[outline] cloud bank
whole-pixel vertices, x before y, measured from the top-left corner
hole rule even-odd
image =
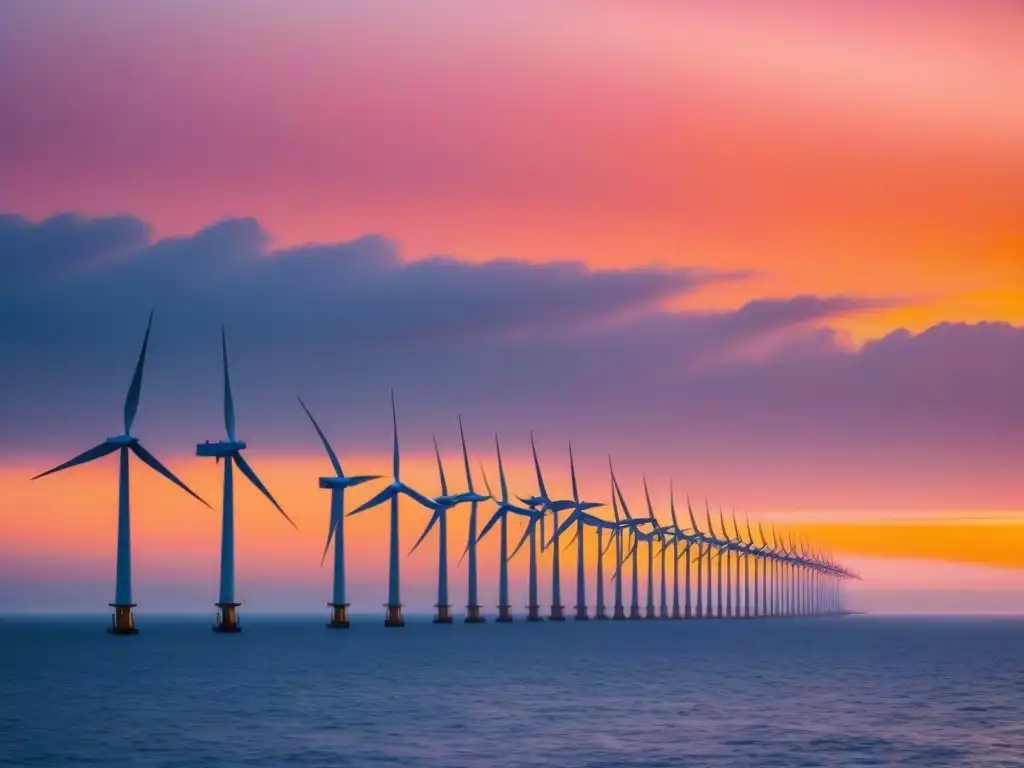
[[[274,250],[268,234],[252,219],[224,220],[188,236],[153,241],[146,224],[129,216],[93,219],[64,215],[40,221],[0,216],[0,425],[0,452],[7,456],[72,453],[119,429],[120,411],[148,311],[155,308],[156,318],[137,431],[163,450],[189,452],[197,441],[221,436],[219,327],[227,326],[240,435],[263,450],[317,450],[294,396],[301,394],[345,452],[385,452],[389,446],[388,389],[395,388],[406,451],[426,451],[433,430],[446,446],[455,440],[456,415],[462,413],[473,441],[484,441],[497,429],[515,452],[535,429],[540,449],[560,460],[568,437],[580,445],[581,463],[595,472],[610,451],[629,469],[694,477],[742,502],[757,487],[806,503],[977,504],[1012,504],[1013,475],[1024,457],[1024,329],[997,323],[938,325],[916,336],[900,330],[854,350],[827,327],[830,319],[886,303],[877,297],[800,296],[785,300],[754,300],[732,311],[712,313],[669,310],[681,297],[715,282],[746,277],[693,268],[591,269],[577,263],[532,264],[507,259],[472,265],[447,255],[407,261],[389,239],[372,234],[353,241]]]

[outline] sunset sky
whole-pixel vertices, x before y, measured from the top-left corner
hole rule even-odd
[[[102,610],[113,594],[117,483],[115,458],[32,483],[28,478],[121,431],[121,408],[150,307],[157,313],[136,433],[219,511],[220,471],[194,457],[194,443],[222,437],[219,325],[227,325],[239,426],[251,462],[299,525],[298,534],[248,488],[238,496],[238,592],[246,610],[323,610],[330,572],[319,565],[329,501],[315,480],[330,467],[295,397],[300,393],[333,439],[348,472],[389,472],[389,388],[395,388],[408,483],[437,494],[430,433],[437,434],[453,484],[462,485],[457,416],[462,414],[474,456],[495,480],[493,434],[499,432],[513,488],[524,496],[536,488],[527,451],[533,429],[550,486],[568,491],[568,439],[572,440],[586,497],[607,501],[609,452],[632,506],[640,507],[645,473],[659,514],[667,514],[669,482],[694,501],[805,536],[863,574],[851,591],[855,607],[877,611],[1024,612],[1024,54],[1024,5],[1004,0],[787,1],[495,0],[217,0],[7,0],[0,12],[0,611]],[[220,518],[139,466],[133,469],[134,588],[141,610],[214,610]],[[352,608],[377,611],[386,596],[386,514],[380,509],[350,521]],[[433,604],[434,544],[402,561],[408,611]],[[496,603],[496,541],[484,543],[483,603]],[[410,548],[427,514],[403,508],[402,550]],[[525,605],[525,556],[514,560],[513,605]],[[465,569],[454,569],[453,605],[465,604]],[[562,591],[571,595],[574,553],[566,552]],[[453,541],[465,541],[465,514],[454,513]]]

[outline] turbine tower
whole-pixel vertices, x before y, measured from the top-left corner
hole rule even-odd
[[[227,440],[213,443],[207,441],[196,446],[196,454],[201,457],[213,457],[219,462],[223,459],[224,463],[220,590],[217,606],[220,611],[214,629],[218,632],[233,633],[240,631],[237,614],[238,603],[235,598],[233,467],[237,466],[239,470],[275,507],[293,527],[297,528],[253,470],[241,453],[247,446],[245,442],[237,439],[235,431],[235,414],[229,375],[225,330],[222,326],[222,353],[224,376],[224,415]]]
[[[511,513],[519,514],[530,519],[535,518],[539,513],[510,504],[498,437],[495,434],[495,442],[498,461],[501,499],[497,501],[498,507],[479,535],[477,541],[481,540],[500,520],[499,591],[498,622],[506,623],[514,621],[508,596],[508,539],[507,516]],[[482,466],[481,468],[490,498],[494,498]]]
[[[665,551],[665,532],[661,527],[656,518],[651,501],[648,487],[644,476],[644,485],[645,497],[649,516],[653,526],[649,541],[649,559],[648,568],[649,572],[648,585],[648,613],[647,618],[655,618],[668,619],[668,612],[666,582]],[[662,548],[659,554],[660,558],[660,602],[658,615],[654,616],[653,595],[653,579],[654,559],[653,546],[655,537],[661,542]]]
[[[531,446],[538,486],[538,495],[527,499],[520,497],[520,501],[541,512],[540,527],[541,550],[546,547],[546,538],[544,524],[544,517],[549,511],[553,516],[553,522],[556,532],[559,527],[558,512],[574,509],[575,502],[571,500],[552,500],[547,493],[535,445],[534,436],[531,430],[530,435]],[[553,551],[552,568],[552,602],[549,620],[558,621],[564,621],[564,607],[561,602],[560,591],[560,568],[559,549],[556,545]]]
[[[482,614],[478,598],[477,528],[478,501],[471,501],[468,533],[466,549],[463,554],[464,559],[468,554],[468,591],[466,623],[483,623],[485,619]],[[466,444],[461,416],[459,416],[459,424],[468,493],[474,493],[472,474]]]
[[[538,622],[544,620],[540,615],[540,607],[538,601],[537,553],[536,531],[538,523],[543,523],[543,512],[539,510],[535,516],[530,518],[523,536],[508,558],[510,561],[528,540],[529,544],[529,602],[527,606],[527,621]]]
[[[615,585],[613,613],[612,620],[626,620],[623,604],[622,585],[622,563],[624,559],[622,548],[622,533],[626,525],[621,519],[619,514],[613,470],[611,476],[611,496],[615,527],[613,533],[616,555],[614,577]],[[611,459],[609,455],[609,467],[611,471]]]
[[[585,620],[589,619],[586,603],[584,549],[584,542],[583,527],[586,521],[586,517],[597,520],[591,516],[586,515],[587,510],[602,506],[601,503],[580,501],[571,442],[570,440],[569,448],[571,475],[571,481],[574,505],[572,513],[566,522],[574,519],[576,523],[575,537],[577,541],[577,595],[574,618],[578,620]],[[567,528],[567,524],[563,524],[563,529]],[[556,528],[556,541],[558,532]]]
[[[705,618],[703,606],[703,559],[706,550],[709,557],[711,546],[707,537],[699,528],[696,522],[689,496],[687,494],[687,506],[692,528],[694,532],[693,540],[697,545],[697,554],[696,565],[697,575],[695,616],[699,619]],[[710,605],[708,611],[710,612]]]
[[[404,495],[426,508],[434,511],[437,507],[435,502],[401,481],[400,476],[400,452],[394,394],[392,389],[391,399],[393,422],[393,479],[389,485],[373,497],[351,512],[349,517],[390,501],[389,570],[389,590],[384,623],[386,627],[403,627],[404,620],[400,595],[398,497]]]
[[[114,437],[108,437],[105,441],[62,464],[32,478],[34,480],[73,467],[85,464],[115,452],[119,452],[119,491],[115,597],[110,606],[115,609],[109,633],[121,635],[137,634],[132,608],[134,608],[131,580],[129,452],[133,453],[145,464],[169,480],[208,507],[207,503],[190,489],[152,454],[130,433],[139,405],[144,366],[153,318],[151,311],[140,353],[124,404],[124,433]]]
[[[327,626],[331,628],[348,628],[350,624],[347,611],[349,604],[346,599],[344,520],[345,490],[380,477],[371,475],[346,477],[336,454],[324,433],[303,401],[299,398],[300,404],[310,420],[320,439],[335,472],[334,476],[319,477],[319,488],[331,490],[331,497],[329,529],[321,561],[323,565],[333,538],[334,542],[334,557],[332,599],[328,606],[331,610],[331,616]]]
[[[612,471],[613,486],[625,518],[624,525],[632,531],[633,537],[632,546],[626,556],[632,558],[632,589],[629,619],[638,621],[641,617],[639,607],[638,547],[639,540],[648,540],[639,529],[640,525],[649,523],[654,524],[653,520],[649,518],[632,518],[620,487]]]
[[[453,624],[448,597],[447,515],[449,510],[462,503],[469,502],[478,502],[489,498],[472,492],[453,495],[449,494],[445,475],[436,437],[433,438],[438,467],[441,490],[441,494],[433,499],[436,506],[426,527],[413,547],[410,554],[416,550],[436,523],[439,527],[438,572],[438,596],[436,605],[437,613],[434,620],[435,624]]]

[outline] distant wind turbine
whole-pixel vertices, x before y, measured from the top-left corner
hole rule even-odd
[[[235,573],[233,467],[237,466],[239,470],[274,506],[297,531],[295,524],[274,498],[240,452],[247,447],[245,442],[237,439],[235,431],[235,414],[229,374],[226,341],[226,333],[222,326],[222,356],[224,376],[224,416],[227,440],[213,443],[207,441],[196,446],[197,457],[215,457],[218,462],[224,460],[222,538],[221,549],[220,592],[216,606],[221,610],[214,628],[218,632],[232,633],[240,631],[237,615],[237,608],[240,604],[235,600]]]
[[[570,440],[569,447],[572,491],[574,504],[571,514],[560,527],[556,528],[552,543],[557,548],[558,536],[575,523],[576,529],[573,539],[577,541],[577,578],[576,582],[577,594],[574,619],[579,620],[585,620],[589,619],[586,602],[584,550],[584,525],[592,521],[601,522],[587,514],[587,510],[603,506],[601,503],[580,501],[572,448]]]
[[[440,624],[451,624],[453,620],[448,599],[447,514],[449,510],[462,503],[484,501],[489,497],[470,492],[453,495],[449,494],[443,466],[435,436],[433,440],[438,468],[441,494],[433,499],[436,506],[427,525],[409,554],[416,550],[435,524],[439,526],[438,533],[438,594],[436,606],[438,612],[433,623]]]
[[[386,606],[385,627],[404,627],[404,620],[400,595],[398,498],[402,494],[428,509],[436,510],[437,506],[435,502],[409,486],[400,480],[400,452],[394,394],[392,389],[391,399],[393,422],[393,480],[389,485],[373,497],[351,512],[350,517],[389,501],[390,505],[389,568],[389,581],[388,602]]]
[[[508,623],[513,621],[513,616],[509,602],[508,587],[508,539],[507,516],[511,513],[518,514],[531,519],[537,517],[540,513],[514,505],[510,503],[498,436],[494,435],[498,462],[501,498],[496,500],[487,480],[486,474],[481,467],[489,496],[496,501],[498,507],[477,538],[478,542],[500,521],[499,585],[498,622]]]
[[[477,530],[478,501],[471,501],[468,533],[466,550],[463,554],[463,558],[468,555],[468,590],[466,623],[483,623],[485,619],[481,611],[478,596]],[[469,493],[474,493],[473,481],[461,416],[459,416],[459,425],[467,487]]]
[[[350,625],[347,610],[349,604],[346,598],[344,519],[345,490],[380,477],[371,475],[345,477],[340,461],[324,433],[303,401],[299,398],[300,404],[310,420],[320,439],[335,472],[334,476],[319,477],[319,488],[331,490],[330,520],[328,533],[321,561],[321,566],[334,539],[334,558],[332,600],[328,605],[331,609],[331,616],[328,627],[335,628],[346,628]]]
[[[135,605],[132,594],[131,573],[129,452],[133,453],[144,463],[208,507],[207,503],[190,489],[152,454],[130,433],[139,405],[144,367],[153,318],[151,312],[140,352],[124,406],[124,434],[113,437],[108,437],[105,441],[62,464],[32,478],[33,480],[90,462],[115,452],[120,452],[115,599],[110,605],[115,611],[112,624],[107,630],[113,634],[126,635],[137,633],[132,609]]]

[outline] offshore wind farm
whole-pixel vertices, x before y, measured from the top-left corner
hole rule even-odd
[[[174,2],[3,0],[0,16],[0,768],[135,767],[684,768],[1021,768],[1024,751],[1024,439],[1024,3],[1001,0],[687,0]]]
[[[381,478],[373,475],[345,477],[339,457],[302,399],[297,401],[318,435],[336,475],[318,478],[320,487],[331,490],[328,529],[320,560],[322,564],[333,543],[334,561],[328,628],[350,628],[345,576],[344,519],[389,503],[388,588],[384,626],[405,627],[401,598],[399,514],[398,501],[402,494],[431,513],[410,554],[416,550],[437,525],[438,552],[436,624],[452,624],[454,618],[448,596],[448,551],[447,514],[461,504],[472,504],[474,519],[480,503],[493,502],[497,507],[477,534],[475,518],[463,554],[473,553],[466,623],[482,623],[485,619],[476,600],[476,546],[491,530],[499,531],[497,623],[511,623],[516,619],[509,593],[508,562],[529,541],[530,570],[527,621],[540,622],[537,588],[538,555],[551,548],[553,596],[549,620],[564,620],[558,565],[560,538],[573,531],[565,547],[576,545],[576,601],[572,618],[581,622],[591,618],[586,589],[588,573],[584,547],[588,529],[597,534],[596,619],[607,619],[603,595],[604,530],[615,544],[616,600],[611,620],[626,620],[621,601],[622,564],[629,559],[632,567],[630,619],[732,619],[841,616],[850,613],[844,593],[846,582],[859,576],[807,542],[768,537],[758,524],[759,541],[753,536],[747,519],[745,539],[733,516],[734,530],[729,534],[720,511],[720,534],[716,534],[706,500],[707,532],[700,530],[688,497],[686,502],[691,528],[679,528],[673,488],[670,483],[669,506],[672,524],[663,526],[656,516],[646,477],[642,478],[647,517],[632,517],[609,458],[612,520],[594,514],[605,502],[581,500],[572,443],[567,443],[572,499],[553,500],[548,497],[532,432],[530,441],[538,488],[535,497],[516,496],[524,506],[512,503],[497,433],[495,447],[500,496],[491,489],[482,460],[480,469],[487,495],[475,493],[462,421],[459,416],[467,491],[450,493],[437,440],[432,437],[441,493],[431,498],[400,480],[400,440],[395,395],[391,392],[393,457],[391,481],[373,497],[346,513],[344,490]],[[131,586],[129,450],[203,504],[202,500],[129,434],[139,406],[144,368],[153,322],[151,311],[124,407],[124,433],[36,476],[34,480],[120,451],[120,470],[116,583],[110,634],[137,635]],[[296,525],[240,453],[248,446],[236,437],[235,407],[229,370],[226,330],[222,328],[223,414],[227,440],[197,444],[196,455],[224,461],[220,577],[215,632],[233,634],[241,631],[235,592],[235,534],[233,472],[236,467],[294,529]],[[638,549],[646,544],[646,607],[641,615],[639,604],[640,573]],[[527,519],[526,529],[518,544],[510,551],[509,516]],[[689,552],[696,542],[696,614],[690,614],[691,576]],[[668,612],[666,562],[672,542],[673,610]],[[536,539],[537,527],[550,512],[554,521],[550,540]],[[685,614],[679,614],[679,559],[684,556]],[[736,604],[732,603],[732,570],[726,565],[723,593],[723,565],[736,553]],[[660,603],[655,603],[656,563],[660,573]],[[706,564],[706,596],[702,599],[702,573]],[[559,522],[559,511],[569,514]]]

